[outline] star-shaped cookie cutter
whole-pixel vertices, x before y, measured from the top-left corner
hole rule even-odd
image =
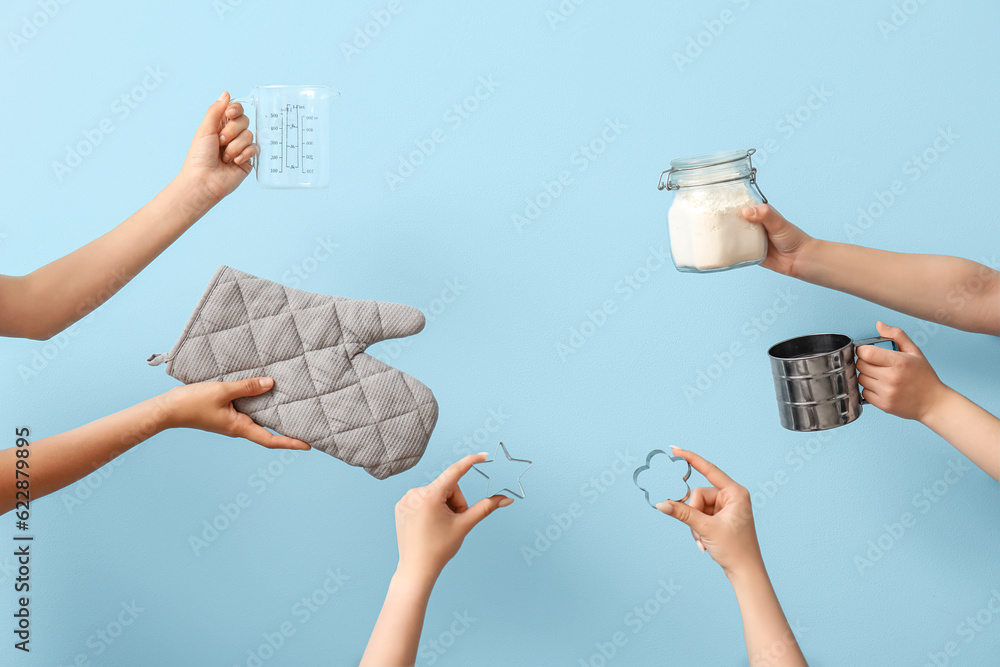
[[[658,455],[663,455],[668,457],[672,462],[681,461],[687,462],[687,470],[682,479],[686,487],[686,491],[683,497],[679,499],[667,499],[679,502],[685,502],[691,497],[691,489],[688,481],[692,473],[692,469],[691,464],[682,457],[672,455],[660,449],[650,451],[646,458],[645,464],[634,471],[633,476],[633,482],[639,489],[643,491],[647,503],[652,507],[656,506],[650,498],[648,490],[639,483],[639,479],[640,474],[650,469],[650,463],[653,458]]]
[[[520,483],[520,478],[531,466],[533,462],[528,460],[516,459],[511,457],[504,444],[500,442],[493,458],[482,462],[483,464],[495,462],[502,448],[502,450],[508,461],[524,463],[528,464],[517,477],[516,481],[519,492],[505,486],[494,493],[499,493],[506,491],[516,496],[521,499],[524,499],[525,495],[523,488]],[[488,480],[486,496],[494,495],[490,493],[489,486],[492,481],[489,475],[485,473],[473,464],[473,468]]]

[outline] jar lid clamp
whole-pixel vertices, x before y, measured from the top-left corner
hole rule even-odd
[[[749,162],[749,181],[761,196],[763,203],[767,204],[768,200],[763,194],[756,181],[756,169],[752,164],[752,156],[757,150],[753,148],[746,151],[746,155],[727,160],[687,167],[677,167],[662,171],[658,181],[658,190],[672,190],[695,186],[682,186],[675,183],[671,180],[671,176],[675,173],[718,166],[745,159]],[[712,185],[743,180],[746,176],[737,176],[737,177],[718,180],[700,184],[698,185]],[[664,175],[668,176],[664,183]]]

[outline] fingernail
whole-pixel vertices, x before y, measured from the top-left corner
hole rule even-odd
[[[243,160],[243,156],[241,155],[236,158],[235,157],[234,163],[236,164],[240,164]]]
[[[698,541],[697,544],[698,548],[699,546],[700,551],[704,553],[706,550],[702,542]]]
[[[221,102],[222,101],[224,100],[227,94],[227,93],[225,90],[219,97],[217,101]]]
[[[741,212],[742,216],[746,218],[756,217],[756,209],[753,207],[744,207]]]
[[[514,502],[513,499],[509,498],[510,497],[505,497],[499,502],[498,506],[501,507],[505,507],[510,505]]]
[[[259,381],[260,386],[266,388],[272,386],[273,382],[273,379],[269,378],[260,378]]]
[[[663,512],[667,514],[672,514],[673,508],[669,501],[664,501],[657,504],[656,508]]]
[[[231,159],[229,155],[227,154],[223,154],[222,160],[224,163],[228,163]]]
[[[675,454],[679,451],[685,451],[676,446],[670,446],[671,451]]]
[[[220,135],[220,142],[225,142],[226,138],[225,135]]]
[[[486,452],[481,452],[476,455],[478,456],[488,456],[488,453]]]

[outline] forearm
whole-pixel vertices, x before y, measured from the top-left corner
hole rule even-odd
[[[947,256],[898,253],[842,243],[812,239],[804,248],[792,269],[794,276],[808,282],[848,293],[900,312],[967,331],[1000,335],[1000,273],[990,267],[962,258]]]
[[[978,466],[996,480],[1000,481],[1000,419],[993,415],[958,392],[948,387],[944,387],[941,397],[919,420],[925,425],[946,440]]]
[[[738,601],[743,622],[744,634],[750,667],[803,667],[806,662],[782,610],[761,559],[738,573],[730,573],[729,577]]]
[[[17,279],[16,289],[7,289],[9,296],[5,303],[2,334],[42,339],[53,336],[80,319],[109,299],[207,212],[216,202],[194,183],[179,176],[144,206],[114,229],[77,250],[40,268],[28,275]]]
[[[397,571],[393,576],[382,608],[361,661],[361,667],[398,667],[414,665],[427,606],[435,578],[424,576],[407,576]]]
[[[35,500],[67,486],[107,463],[132,447],[164,429],[167,423],[166,404],[161,397],[156,397],[67,432],[37,440],[29,444],[28,469],[31,500]],[[15,470],[17,463],[17,447],[0,451],[0,515],[15,507]]]

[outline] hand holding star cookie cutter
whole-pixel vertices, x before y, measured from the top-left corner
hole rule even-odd
[[[682,479],[685,485],[686,491],[683,497],[679,499],[667,499],[682,503],[687,501],[691,495],[691,489],[688,481],[692,473],[692,469],[691,464],[681,457],[672,455],[660,449],[650,451],[646,458],[645,464],[634,471],[633,477],[633,481],[636,486],[643,491],[646,501],[650,506],[655,508],[656,504],[650,499],[649,492],[646,488],[639,483],[639,476],[650,469],[650,463],[655,456],[661,455],[666,456],[673,462],[684,461],[687,465],[687,469]]]

